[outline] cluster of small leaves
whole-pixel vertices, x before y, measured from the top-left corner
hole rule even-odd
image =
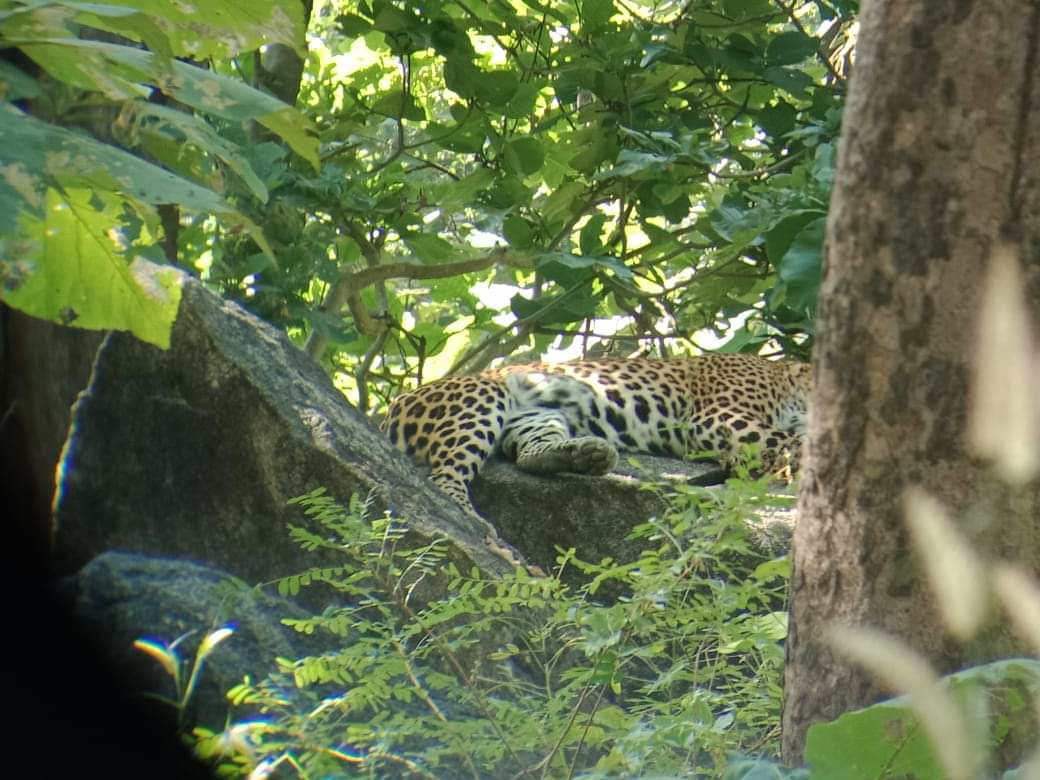
[[[339,651],[321,656],[280,660],[280,672],[257,684],[247,681],[230,693],[232,701],[260,709],[264,719],[235,724],[222,734],[197,731],[199,752],[235,775],[290,761],[302,776],[377,774],[430,777],[552,776],[615,777],[657,772],[690,777],[720,776],[730,752],[776,756],[779,719],[786,560],[756,560],[745,531],[749,513],[768,503],[763,482],[725,491],[689,488],[667,516],[636,528],[647,549],[635,562],[581,562],[572,551],[561,551],[557,576],[535,577],[521,569],[502,579],[456,569],[439,543],[407,548],[404,527],[392,519],[364,519],[360,502],[344,511],[320,491],[298,500],[318,528],[292,530],[299,543],[342,551],[347,561],[340,570],[316,569],[280,584],[285,593],[316,579],[338,589],[346,603],[308,619],[287,621],[300,632],[324,632],[343,639]],[[417,581],[440,576],[444,595],[425,604],[414,596]],[[570,566],[582,570],[588,584],[577,588],[566,586],[558,575]]]
[[[256,203],[266,200],[269,191],[248,160],[245,125],[255,123],[268,129],[316,167],[318,145],[307,119],[296,110],[230,76],[203,66],[210,57],[229,58],[274,41],[294,46],[304,38],[300,3],[262,0],[245,7],[203,0],[189,13],[167,2],[80,3],[66,0],[0,2],[0,124],[0,228],[0,299],[31,314],[79,327],[124,329],[164,347],[180,296],[173,277],[159,274],[148,281],[130,263],[139,259],[164,260],[158,244],[164,233],[159,207],[182,207],[221,220],[227,230],[243,230],[263,252],[272,253],[258,226],[222,196],[224,171],[231,172]]]

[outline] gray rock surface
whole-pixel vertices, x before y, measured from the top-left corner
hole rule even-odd
[[[472,488],[474,505],[481,514],[492,519],[501,536],[522,551],[526,559],[547,571],[554,568],[558,546],[564,549],[575,547],[583,560],[597,562],[606,557],[627,562],[638,556],[639,544],[624,540],[634,526],[662,513],[667,507],[668,486],[676,484],[710,485],[721,482],[726,474],[717,464],[688,462],[661,457],[623,454],[613,473],[602,477],[568,474],[542,476],[525,473],[509,461],[494,459],[488,462]]]
[[[221,642],[207,658],[196,689],[190,700],[185,722],[222,730],[230,709],[225,694],[248,674],[255,682],[275,670],[274,659],[279,656],[292,659],[332,651],[337,641],[329,636],[301,634],[281,623],[282,618],[307,618],[310,613],[291,601],[241,585],[218,570],[183,561],[112,552],[102,554],[59,584],[59,593],[82,628],[99,642],[102,651],[130,690],[137,695],[156,694],[175,700],[175,684],[158,662],[132,645],[138,639],[158,640],[167,645],[187,634],[176,648],[185,675],[189,674],[199,644],[207,633],[230,624],[235,633]],[[236,710],[236,719],[250,713]],[[172,707],[167,714],[176,717]]]
[[[453,556],[464,570],[474,563],[489,572],[504,571],[511,565],[490,551],[483,541],[493,529],[481,520],[463,512],[422,477],[402,454],[346,403],[323,370],[278,331],[237,306],[223,301],[185,276],[181,306],[167,352],[120,333],[109,333],[98,351],[89,384],[74,405],[70,432],[59,468],[54,535],[55,568],[69,573],[104,551],[115,549],[184,557],[207,562],[253,583],[291,574],[320,563],[319,556],[304,553],[288,540],[286,522],[300,522],[300,512],[285,501],[322,486],[344,501],[352,494],[371,495],[376,515],[388,508],[408,521],[417,543],[444,535],[453,542]]]

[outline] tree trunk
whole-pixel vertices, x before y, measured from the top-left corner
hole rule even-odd
[[[943,501],[984,558],[1014,560],[1040,575],[1039,484],[1011,489],[967,449],[966,439],[980,297],[995,248],[1003,241],[1017,254],[1034,323],[1040,321],[1040,57],[1040,5],[1034,0],[864,0],[857,58],[847,109],[828,230],[828,247],[819,314],[814,399],[795,541],[784,715],[784,759],[799,764],[808,726],[877,700],[884,692],[868,674],[833,653],[823,633],[832,625],[880,627],[922,653],[943,673],[980,661],[1025,652],[1006,629],[995,623],[969,646],[951,640],[940,624],[935,602],[909,548],[902,510],[904,489],[916,484]]]

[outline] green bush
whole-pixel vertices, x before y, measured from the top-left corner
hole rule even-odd
[[[587,563],[562,550],[553,576],[536,577],[521,569],[505,579],[459,570],[447,560],[445,541],[409,549],[405,524],[393,518],[368,519],[366,505],[356,499],[345,509],[319,490],[297,500],[312,524],[290,529],[294,540],[309,549],[336,549],[344,554],[343,566],[312,569],[278,583],[286,595],[319,582],[342,594],[343,603],[309,619],[285,621],[300,632],[323,632],[342,638],[337,652],[317,657],[279,660],[280,671],[258,684],[246,681],[228,694],[233,702],[259,708],[261,718],[235,724],[220,735],[196,729],[198,753],[219,763],[222,774],[247,774],[290,763],[300,776],[354,775],[611,777],[656,774],[693,777],[720,777],[731,752],[774,757],[778,751],[787,559],[764,560],[747,537],[756,512],[777,502],[764,481],[734,481],[725,489],[687,488],[677,497],[671,511],[632,530],[646,547],[636,561]],[[441,578],[443,596],[422,604],[416,595],[432,578]],[[563,584],[558,575],[567,567],[578,567],[588,583],[576,589]],[[289,689],[302,689],[308,706],[290,705]],[[624,594],[609,601],[601,597],[606,591]]]

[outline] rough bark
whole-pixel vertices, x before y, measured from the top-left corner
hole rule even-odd
[[[875,0],[863,4],[857,61],[848,103],[828,231],[828,246],[818,325],[813,413],[795,544],[784,717],[784,757],[788,763],[800,762],[807,726],[874,701],[884,692],[867,674],[833,654],[823,634],[832,625],[870,625],[899,636],[945,673],[977,661],[1023,652],[1012,637],[996,623],[969,647],[952,641],[940,625],[935,604],[908,546],[901,506],[905,487],[918,485],[944,501],[985,557],[1018,561],[1040,574],[1040,530],[1035,522],[1040,490],[1035,483],[1013,492],[967,451],[965,439],[981,285],[998,241],[1010,242],[1018,253],[1034,318],[1040,322],[1040,200],[1035,161],[1040,155],[1040,6],[1033,0]]]

